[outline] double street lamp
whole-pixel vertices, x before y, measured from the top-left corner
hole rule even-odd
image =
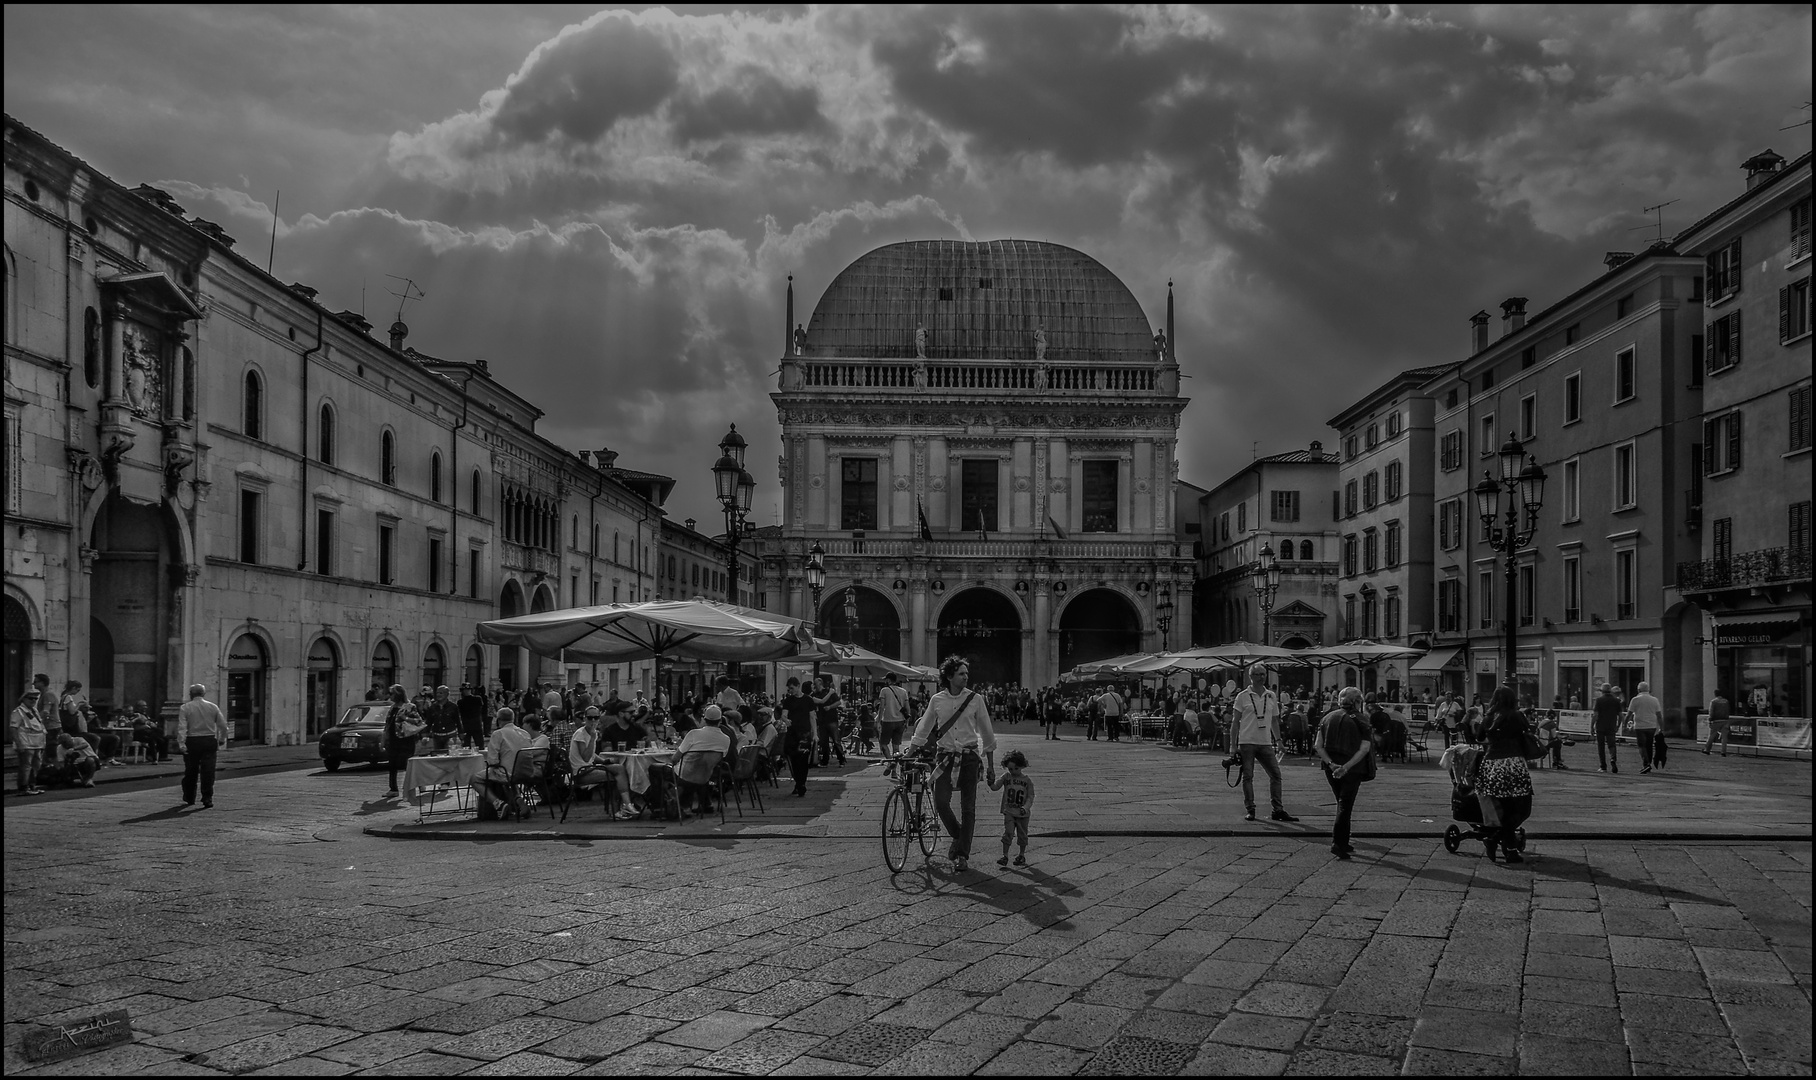
[[[729,553],[727,599],[734,605],[738,604],[740,571],[739,546],[751,507],[755,484],[754,478],[743,468],[747,442],[737,433],[734,423],[719,445],[721,456],[712,468],[718,498],[724,510]],[[736,661],[728,664],[728,673],[736,684],[740,673]]]
[[[1170,647],[1169,631],[1174,609],[1171,586],[1163,583],[1158,590],[1156,608],[1157,626],[1161,636],[1161,651],[1167,651]]]
[[[805,566],[806,577],[812,596],[812,617],[809,622],[813,632],[817,637],[820,612],[821,595],[825,584],[826,571],[825,564],[825,550],[817,539],[808,551]],[[815,661],[814,673],[817,678],[819,672],[819,662]]]
[[[1518,617],[1517,574],[1517,552],[1530,542],[1535,532],[1547,476],[1531,455],[1527,454],[1518,438],[1510,435],[1498,452],[1499,479],[1485,470],[1483,479],[1473,490],[1487,543],[1492,550],[1504,553],[1505,596],[1503,680],[1518,693],[1516,648]],[[1520,511],[1524,508],[1524,527],[1520,528]],[[1507,495],[1503,514],[1502,493]]]
[[[1250,570],[1252,586],[1256,594],[1258,606],[1263,616],[1263,627],[1262,644],[1271,644],[1271,614],[1280,584],[1281,572],[1275,553],[1270,544],[1264,543],[1257,559],[1252,565]]]

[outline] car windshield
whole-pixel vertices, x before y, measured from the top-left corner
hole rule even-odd
[[[392,706],[387,702],[382,703],[374,702],[352,706],[346,710],[341,721],[342,726],[374,724],[383,724]]]

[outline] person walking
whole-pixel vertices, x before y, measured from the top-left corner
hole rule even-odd
[[[1265,684],[1267,670],[1264,664],[1257,662],[1248,668],[1249,686],[1236,694],[1232,703],[1233,718],[1237,733],[1237,747],[1241,762],[1242,787],[1246,809],[1245,821],[1256,821],[1253,775],[1255,762],[1259,761],[1270,778],[1271,820],[1295,823],[1298,819],[1284,809],[1282,776],[1274,747],[1279,741],[1280,706],[1277,697]],[[1357,700],[1360,708],[1359,690]]]
[[[390,690],[390,708],[385,721],[385,734],[389,772],[389,797],[399,796],[398,775],[415,751],[418,738],[427,730],[421,716],[402,685],[393,685]]]
[[[1704,755],[1710,754],[1715,740],[1719,733],[1722,747],[1721,756],[1727,756],[1732,710],[1730,701],[1718,687],[1709,704],[1707,720],[1708,728],[1702,751]]]
[[[16,758],[17,794],[24,796],[41,794],[42,790],[36,786],[37,774],[42,765],[47,739],[45,726],[39,707],[41,693],[36,687],[23,691],[20,699],[9,718],[9,725]]]
[[[1045,703],[1045,712],[1043,720],[1045,740],[1060,741],[1059,731],[1066,718],[1064,705],[1058,694],[1054,693],[1048,696]]]
[[[1121,719],[1126,709],[1126,702],[1113,686],[1109,686],[1098,699],[1101,706],[1108,741],[1115,742],[1120,741]]]
[[[1333,827],[1331,853],[1342,859],[1350,859],[1354,849],[1350,842],[1353,808],[1361,784],[1374,778],[1375,768],[1370,727],[1362,715],[1362,695],[1357,687],[1346,687],[1339,694],[1337,707],[1323,717],[1314,741],[1314,749],[1339,807]]]
[[[181,785],[182,805],[194,805],[199,787],[203,808],[212,808],[218,752],[230,744],[231,731],[219,707],[205,697],[206,687],[198,682],[188,687],[188,700],[178,709],[177,738],[183,749],[185,764]]]
[[[1437,722],[1443,738],[1445,748],[1449,748],[1458,738],[1461,730],[1464,713],[1464,707],[1456,694],[1447,692],[1437,710]]]
[[[457,706],[461,735],[469,747],[479,748],[484,745],[488,734],[486,698],[472,684],[463,684]]]
[[[1501,685],[1491,698],[1484,724],[1485,750],[1476,767],[1476,791],[1479,799],[1492,799],[1499,822],[1498,836],[1485,840],[1487,853],[1491,861],[1495,859],[1497,843],[1504,862],[1519,863],[1525,861],[1519,851],[1518,828],[1530,816],[1533,792],[1525,752],[1525,744],[1528,733],[1527,722],[1511,687]]]
[[[1658,699],[1649,693],[1649,683],[1638,683],[1637,691],[1627,706],[1626,719],[1638,742],[1643,775],[1653,770],[1659,731],[1659,722],[1662,715],[1662,706]]]
[[[997,742],[987,707],[977,693],[968,689],[969,677],[968,660],[954,654],[941,663],[940,672],[943,689],[934,694],[909,741],[907,753],[913,754],[929,743],[935,747],[937,775],[934,786],[935,807],[951,841],[949,856],[958,872],[966,871],[976,819],[976,788],[985,761],[992,760]],[[950,804],[956,786],[960,796],[960,816],[955,818]]]
[[[815,711],[813,700],[801,692],[801,684],[798,678],[792,677],[787,680],[784,698],[777,704],[784,718],[785,728],[782,740],[783,755],[787,758],[794,782],[793,797],[804,797],[806,793],[806,781],[811,762]]]
[[[846,764],[845,752],[840,734],[840,708],[842,698],[831,676],[826,674],[816,676],[816,693],[809,698],[815,706],[817,717],[818,763],[821,768],[827,768],[835,755],[840,765]]]
[[[880,727],[880,751],[886,755],[899,754],[909,715],[910,704],[907,691],[901,686],[901,675],[892,672],[887,675],[887,683],[878,694],[878,707]]]
[[[423,718],[427,726],[427,732],[436,751],[445,751],[453,740],[460,735],[461,719],[457,705],[449,699],[450,688],[444,684],[435,688],[433,699],[424,712]]]
[[[987,781],[991,790],[1001,790],[1003,794],[1001,809],[1004,819],[1004,830],[1002,838],[1002,855],[997,862],[1000,867],[1009,865],[1009,848],[1013,839],[1019,846],[1013,865],[1026,866],[1026,852],[1028,844],[1028,827],[1034,795],[1034,783],[1024,772],[1028,763],[1025,755],[1018,749],[1005,754],[1002,763],[1005,773],[1000,782],[993,767],[989,771]]]
[[[1604,683],[1594,705],[1595,736],[1598,756],[1598,771],[1618,774],[1618,763],[1616,759],[1616,737],[1623,712],[1620,700],[1615,696],[1613,684]]]

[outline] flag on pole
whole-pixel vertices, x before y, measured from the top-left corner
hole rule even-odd
[[[924,507],[918,499],[917,501],[917,510],[918,514],[921,539],[929,542],[933,539],[930,527],[925,512]]]
[[[1046,520],[1059,540],[1065,540],[1069,539],[1068,534],[1049,513]]]

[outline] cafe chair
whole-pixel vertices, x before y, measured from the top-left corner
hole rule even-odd
[[[1413,734],[1409,729],[1406,739],[1406,756],[1409,761],[1410,754],[1418,754],[1423,762],[1429,759],[1428,741],[1430,736],[1438,727],[1434,722],[1428,720],[1422,724],[1417,733]]]
[[[529,796],[537,794],[550,811],[551,819],[555,817],[554,801],[550,796],[547,777],[547,768],[549,749],[545,747],[525,747],[516,751],[506,778],[507,811],[520,821],[530,810]]]
[[[587,791],[603,789],[601,799],[606,820],[612,820],[614,806],[619,802],[615,775],[608,770],[594,767],[579,773],[570,773],[567,778],[567,788],[560,817],[560,822],[565,822],[573,803]]]
[[[707,798],[715,794],[715,773],[724,757],[722,753],[715,751],[693,750],[681,755],[673,766],[676,810],[683,805],[688,794],[693,793],[696,797]],[[717,800],[722,823],[724,823],[723,798]]]
[[[719,769],[721,776],[719,785],[722,799],[726,791],[730,792],[740,816],[743,816],[741,792],[748,792],[754,808],[765,813],[758,785],[759,772],[763,759],[762,747],[754,744],[746,744],[738,747],[735,757],[722,762]]]

